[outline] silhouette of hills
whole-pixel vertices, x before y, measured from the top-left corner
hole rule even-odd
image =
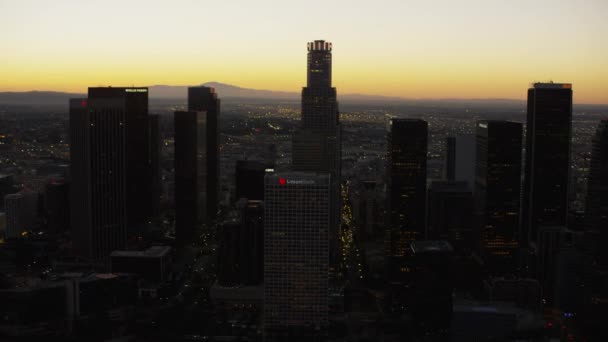
[[[338,93],[338,102],[349,104],[371,104],[376,105],[381,104],[394,105],[405,104],[443,107],[451,105],[461,106],[465,105],[491,105],[521,107],[525,104],[525,100],[492,98],[484,99],[417,99],[361,94],[342,94]],[[25,92],[0,92],[0,105],[34,106],[55,105],[66,105],[70,98],[87,96],[84,94],[49,91],[29,91]],[[265,90],[246,88],[218,82],[208,82],[201,85],[215,88],[221,99],[241,99],[264,100],[295,101],[300,101],[301,97],[300,92],[292,92]],[[148,87],[151,100],[185,100],[187,96],[187,86],[153,85]]]

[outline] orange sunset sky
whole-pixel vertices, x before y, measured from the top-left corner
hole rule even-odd
[[[215,81],[253,88],[298,92],[305,83],[306,43],[318,38],[333,42],[334,64],[333,79],[339,93],[359,93],[416,98],[503,98],[524,99],[529,82],[550,80],[573,83],[575,103],[608,103],[608,0],[567,1],[563,0],[478,0],[380,1],[336,0],[283,1],[179,0],[166,1],[108,0],[104,1],[74,0],[39,1],[27,0],[0,0],[0,91],[46,90],[84,92],[88,86],[107,85],[190,85]]]

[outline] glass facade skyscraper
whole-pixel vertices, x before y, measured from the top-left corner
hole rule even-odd
[[[220,101],[214,88],[210,87],[201,86],[197,87],[188,87],[188,111],[202,111],[206,112],[206,173],[207,177],[206,184],[206,221],[209,222],[215,219],[218,209],[220,186],[219,140],[220,105]]]
[[[509,271],[513,271],[514,259],[518,247],[519,221],[521,189],[522,139],[522,124],[514,122],[489,120],[491,121],[479,121],[476,126],[477,161],[476,165],[475,206],[479,224],[481,252],[488,265],[488,269],[502,273]]]
[[[409,254],[409,243],[416,240],[425,239],[426,207],[427,138],[428,126],[427,122],[419,119],[391,119],[387,136],[388,140],[387,171],[388,203],[390,224],[388,240],[390,244],[388,254],[397,257],[401,257]]]
[[[538,230],[542,226],[563,226],[567,225],[568,205],[568,192],[570,169],[570,148],[572,132],[572,85],[556,83],[535,83],[528,91],[526,138],[525,169],[522,199],[522,209],[520,242],[524,245],[536,246]]]
[[[152,179],[155,173],[152,169],[151,140],[157,134],[150,134],[150,121],[148,117],[148,88],[123,88],[89,88],[88,99],[71,99],[70,104],[70,142],[72,183],[71,192],[71,201],[73,205],[71,212],[72,237],[75,249],[80,256],[93,261],[105,261],[113,250],[126,248],[128,236],[135,232],[135,227],[144,224],[153,212],[150,199],[153,195]]]
[[[336,88],[332,87],[332,44],[322,40],[318,40],[308,43],[307,68],[307,86],[302,89],[301,126],[293,135],[293,143],[292,162],[294,171],[325,173],[331,174],[331,197],[329,203],[331,207],[330,252],[334,261],[338,251],[338,231],[340,224],[340,197],[341,175],[341,127],[339,121],[338,103],[336,96]]]
[[[270,173],[265,176],[264,228],[264,336],[266,341],[286,341],[298,337],[322,336],[327,333],[328,319],[328,284],[329,250],[330,208],[331,176],[327,174],[293,172],[276,174]]]

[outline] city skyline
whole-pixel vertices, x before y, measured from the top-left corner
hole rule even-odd
[[[341,3],[323,4],[323,11],[312,16],[299,16],[301,12],[316,7],[313,3],[284,5],[269,0],[253,4],[213,4],[180,2],[163,5],[132,2],[117,14],[111,1],[102,6],[71,1],[58,2],[53,8],[45,8],[34,2],[0,1],[0,31],[8,34],[0,36],[5,51],[0,58],[0,91],[54,90],[59,91],[77,91],[91,85],[155,85],[194,85],[213,80],[249,88],[291,91],[298,91],[305,79],[299,41],[325,39],[339,46],[335,59],[334,84],[343,93],[360,93],[422,99],[445,98],[500,98],[525,99],[522,87],[536,81],[569,81],[577,90],[574,103],[608,104],[608,48],[598,43],[608,33],[608,25],[602,17],[608,6],[605,2],[567,3],[538,2],[522,11],[520,6],[474,1],[459,3],[422,4],[389,1],[380,6],[365,4],[346,6]],[[211,10],[215,15],[204,16]]]
[[[608,31],[608,0],[511,2],[386,0],[374,3],[357,0],[286,2],[263,0],[242,4],[236,1],[175,0],[168,4],[143,0],[88,2],[57,0],[48,8],[33,0],[0,0],[0,35],[0,225],[0,341],[59,339],[67,341],[315,341],[319,342],[410,341],[608,341],[608,228],[608,45],[599,44]],[[5,85],[31,85],[79,87],[48,92],[3,92]]]

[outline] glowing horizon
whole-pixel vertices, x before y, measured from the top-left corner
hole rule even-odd
[[[169,3],[151,4],[147,1],[56,1],[48,8],[33,0],[0,0],[0,91],[19,91],[42,90],[84,93],[89,86],[108,85],[120,86],[191,85],[214,81],[248,88],[298,92],[305,83],[306,43],[321,38],[333,43],[333,80],[339,94],[354,93],[424,99],[449,98],[490,98],[525,99],[529,84],[536,81],[572,82],[575,103],[608,104],[608,44],[601,44],[608,36],[608,23],[604,17],[608,10],[608,1],[591,0],[581,4],[573,1],[525,1],[495,2],[479,0],[449,1],[402,1],[389,0],[373,3],[365,1],[312,1],[286,5],[284,1],[266,0],[253,2],[176,0]]]

